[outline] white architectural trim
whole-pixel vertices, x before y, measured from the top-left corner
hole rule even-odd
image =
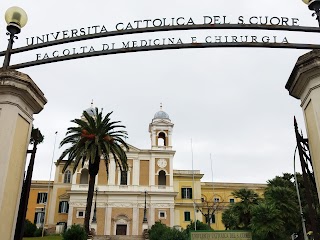
[[[67,225],[68,227],[72,225],[73,210],[73,205],[72,207],[69,203],[69,209],[68,214]]]
[[[149,227],[150,227],[155,224],[155,207],[154,209],[153,205],[148,205],[150,206],[148,210],[149,210],[149,216],[148,223]]]
[[[119,218],[114,221],[114,235],[116,235],[116,229],[118,224],[121,225],[119,224],[123,225],[127,225],[126,230],[126,235],[131,235],[130,230],[130,219],[126,216],[126,218],[128,219],[123,218]],[[120,215],[117,217],[125,216],[125,215]]]
[[[109,185],[115,185],[115,178],[116,166],[114,161],[110,161],[109,168],[110,168],[109,171],[109,181],[108,179]]]
[[[173,227],[174,225],[174,219],[175,221],[174,214],[174,209],[172,206],[170,209],[170,227]]]
[[[170,174],[169,179],[169,186],[173,187],[174,182],[173,181],[173,157],[171,156],[169,160],[169,170]]]
[[[105,227],[105,235],[110,235],[111,233],[111,224],[112,208],[108,206],[106,208],[105,224],[104,229]]]
[[[149,161],[149,185],[154,186],[155,184],[155,157],[153,156],[152,155]]]
[[[137,186],[139,185],[140,171],[140,160],[137,158],[136,157],[133,161],[133,178],[132,185],[136,185]]]
[[[138,235],[139,233],[139,229],[138,229],[140,221],[139,216],[139,210],[138,206],[134,206],[136,207],[133,207],[133,219],[134,219],[132,223],[132,235]]]

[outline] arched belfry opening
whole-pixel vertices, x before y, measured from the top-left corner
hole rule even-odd
[[[162,171],[159,171],[158,178],[158,185],[163,186],[167,185],[166,184],[166,172],[164,170],[160,170]]]
[[[158,139],[158,146],[167,146],[166,136],[164,132],[159,132],[158,137],[157,141]]]
[[[172,132],[174,124],[171,121],[168,114],[162,110],[162,104],[160,107],[160,111],[156,112],[152,121],[149,125],[149,129],[151,140],[151,148],[155,150],[171,150],[172,148]]]

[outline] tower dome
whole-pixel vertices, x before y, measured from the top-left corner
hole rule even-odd
[[[154,116],[154,119],[169,119],[169,115],[165,112],[161,110],[157,112],[156,112]]]
[[[165,119],[170,120],[169,115],[165,112],[162,110],[162,104],[160,104],[160,111],[156,112],[153,119]]]
[[[89,108],[83,111],[89,114],[90,116],[94,116],[95,114],[95,109],[92,107]]]
[[[84,110],[84,112],[86,112],[88,114],[90,114],[88,115],[92,117],[95,116],[95,108],[93,106],[93,101],[92,99],[91,106],[90,107]]]

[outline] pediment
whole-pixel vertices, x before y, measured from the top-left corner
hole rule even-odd
[[[132,145],[128,144],[127,144],[129,147],[129,152],[139,152],[142,151],[138,148]]]

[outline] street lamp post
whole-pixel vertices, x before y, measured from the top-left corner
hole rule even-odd
[[[4,69],[7,69],[10,63],[11,53],[14,40],[15,39],[19,38],[15,35],[20,33],[21,32],[21,28],[25,26],[27,22],[28,18],[26,12],[22,9],[18,7],[11,7],[6,11],[5,15],[5,19],[7,23],[7,35],[9,35],[8,46],[5,55],[3,66]]]
[[[148,222],[147,219],[147,212],[146,203],[146,199],[147,191],[143,192],[145,193],[144,196],[145,194],[144,198],[145,202],[144,200],[144,212],[143,223],[147,223]]]
[[[316,16],[317,22],[318,20],[319,28],[320,26],[320,0],[301,0],[306,4],[307,4],[310,10],[314,11],[314,14],[313,12],[312,16]]]

